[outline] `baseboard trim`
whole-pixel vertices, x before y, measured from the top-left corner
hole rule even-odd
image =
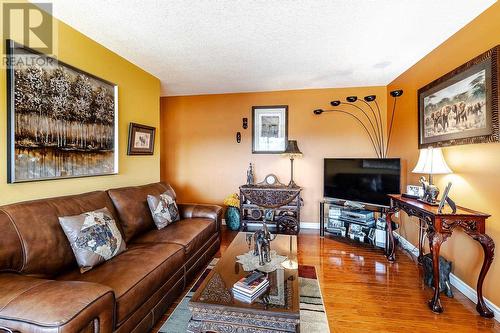
[[[300,225],[301,229],[312,229],[319,230],[320,228],[320,227],[319,223],[309,222],[301,222]]]
[[[455,275],[452,273],[450,273],[450,281],[452,285],[468,298],[475,304],[477,304],[477,294],[476,290],[467,284]],[[418,257],[419,253],[419,249],[406,239],[398,233],[394,232],[394,236],[399,240],[401,247],[417,257]],[[487,306],[493,311],[495,316],[494,319],[500,322],[500,308],[489,300],[484,298]]]

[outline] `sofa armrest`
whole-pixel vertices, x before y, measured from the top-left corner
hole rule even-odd
[[[108,287],[93,283],[70,281],[59,281],[39,279],[20,275],[1,273],[0,278],[0,327],[4,327],[15,332],[87,332],[102,333],[113,332],[113,327],[115,300],[113,291]]]
[[[216,224],[217,231],[221,231],[222,219],[222,214],[223,208],[217,205],[199,204],[188,204],[182,203],[178,205],[181,219],[192,218],[206,218],[214,220]]]

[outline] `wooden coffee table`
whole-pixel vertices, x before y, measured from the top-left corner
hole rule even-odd
[[[188,304],[193,316],[188,326],[188,332],[196,333],[205,332],[271,333],[282,332],[299,332],[300,315],[299,310],[299,293],[298,270],[279,269],[269,274],[270,286],[266,294],[251,304],[234,300],[231,289],[234,283],[249,273],[243,270],[242,265],[236,262],[236,256],[246,253],[253,248],[253,238],[250,242],[246,232],[240,232],[227,249],[215,267],[204,280]],[[282,235],[277,235],[276,239],[271,242],[271,249],[281,255],[296,259],[297,240],[296,236]],[[292,237],[292,253],[290,253],[290,237]]]

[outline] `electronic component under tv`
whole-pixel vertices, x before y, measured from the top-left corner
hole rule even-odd
[[[400,180],[401,166],[399,158],[389,158],[385,159],[369,158],[324,158],[324,197],[328,199],[333,199],[358,202],[373,205],[386,206],[390,206],[390,200],[387,194],[400,194]]]

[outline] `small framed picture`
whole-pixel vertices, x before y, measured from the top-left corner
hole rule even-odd
[[[128,150],[127,153],[129,155],[154,155],[154,150],[155,134],[156,128],[148,126],[135,123],[130,123],[129,130]]]
[[[413,196],[420,198],[422,198],[424,193],[423,192],[423,187],[418,185],[407,185],[407,189],[406,193]]]
[[[278,154],[285,151],[288,138],[288,106],[284,105],[280,106],[256,106],[252,107],[253,126],[252,141],[252,153],[274,154]]]

